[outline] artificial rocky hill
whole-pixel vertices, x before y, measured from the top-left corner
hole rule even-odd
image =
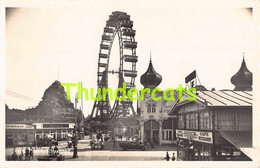
[[[17,122],[21,123],[42,122],[75,122],[75,114],[78,113],[78,119],[82,119],[82,112],[74,108],[74,104],[71,101],[67,100],[67,94],[64,89],[61,85],[59,81],[55,81],[50,87],[46,89],[43,96],[41,101],[40,101],[36,107],[29,109],[24,110],[14,109],[9,109],[7,105],[6,106],[6,123],[10,123]]]

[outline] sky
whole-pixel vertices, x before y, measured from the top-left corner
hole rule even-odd
[[[252,72],[256,71],[255,63],[257,59],[254,50],[254,42],[252,10],[246,8],[196,7],[179,7],[156,4],[150,5],[144,3],[124,5],[120,4],[100,5],[96,4],[67,7],[29,8],[10,8],[6,10],[6,104],[11,108],[25,109],[31,107],[35,107],[41,99],[45,90],[56,80],[67,83],[83,82],[83,88],[97,88],[97,67],[99,47],[103,30],[110,14],[114,11],[123,11],[130,15],[134,23],[133,29],[136,30],[137,52],[138,59],[137,66],[138,75],[136,79],[136,86],[139,90],[143,87],[140,83],[140,76],[147,70],[151,53],[154,69],[163,76],[162,83],[158,86],[162,89],[175,88],[180,84],[185,85],[185,77],[195,69],[201,82],[207,89],[215,88],[216,90],[225,89],[233,89],[230,79],[240,68],[244,54],[248,69]],[[109,69],[117,70],[119,66],[119,47],[117,39],[113,45]],[[84,101],[83,111],[86,116],[91,113],[94,101]],[[109,75],[109,83],[112,88],[116,88],[118,77],[115,75]],[[76,92],[76,88],[72,90],[72,103]]]

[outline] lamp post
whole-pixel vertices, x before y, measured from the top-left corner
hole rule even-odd
[[[35,149],[36,150],[37,143],[36,138],[36,125],[34,125],[34,137]]]
[[[16,137],[15,139],[14,137],[13,149],[14,147],[13,152],[15,152],[17,141]]]
[[[77,117],[78,113],[77,108],[78,99],[77,95],[78,95],[76,92],[75,103],[75,113],[76,111],[75,118],[74,132],[73,143],[73,148],[74,146],[73,154],[73,158],[77,158],[78,157],[77,142],[77,132],[76,134],[77,130]],[[82,87],[82,82],[81,85]]]
[[[74,138],[73,143],[74,141],[73,145],[74,149],[73,156],[73,158],[77,158],[78,156],[77,152],[78,154],[77,146],[77,133],[76,135],[77,127],[77,110],[76,112],[75,120],[74,133]]]
[[[21,130],[22,140],[22,150],[24,146],[24,135],[22,131]]]

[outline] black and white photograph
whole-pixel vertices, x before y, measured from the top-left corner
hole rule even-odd
[[[134,166],[141,167],[188,167],[192,166],[205,167],[259,167],[259,102],[260,46],[259,40],[260,26],[258,14],[257,2],[253,1],[246,3],[231,0],[226,2],[208,1],[127,1],[62,1],[52,2],[43,0],[36,3],[31,1],[22,3],[17,1],[3,3],[1,7],[1,18],[5,19],[0,26],[3,30],[1,59],[5,75],[1,84],[1,101],[4,111],[4,122],[2,131],[3,147],[2,152],[6,167],[32,165],[31,162],[43,167],[69,165],[109,166],[124,167]],[[56,163],[47,161],[66,161]]]

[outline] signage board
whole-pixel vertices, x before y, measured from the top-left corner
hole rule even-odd
[[[187,83],[191,81],[192,79],[196,78],[196,70],[193,71],[193,72],[188,75],[185,79],[185,83]]]
[[[187,139],[190,140],[200,142],[206,143],[213,144],[213,137],[212,132],[197,131],[185,130],[176,130],[176,134],[177,138]]]
[[[6,129],[34,129],[34,126],[30,125],[22,124],[6,124]]]

